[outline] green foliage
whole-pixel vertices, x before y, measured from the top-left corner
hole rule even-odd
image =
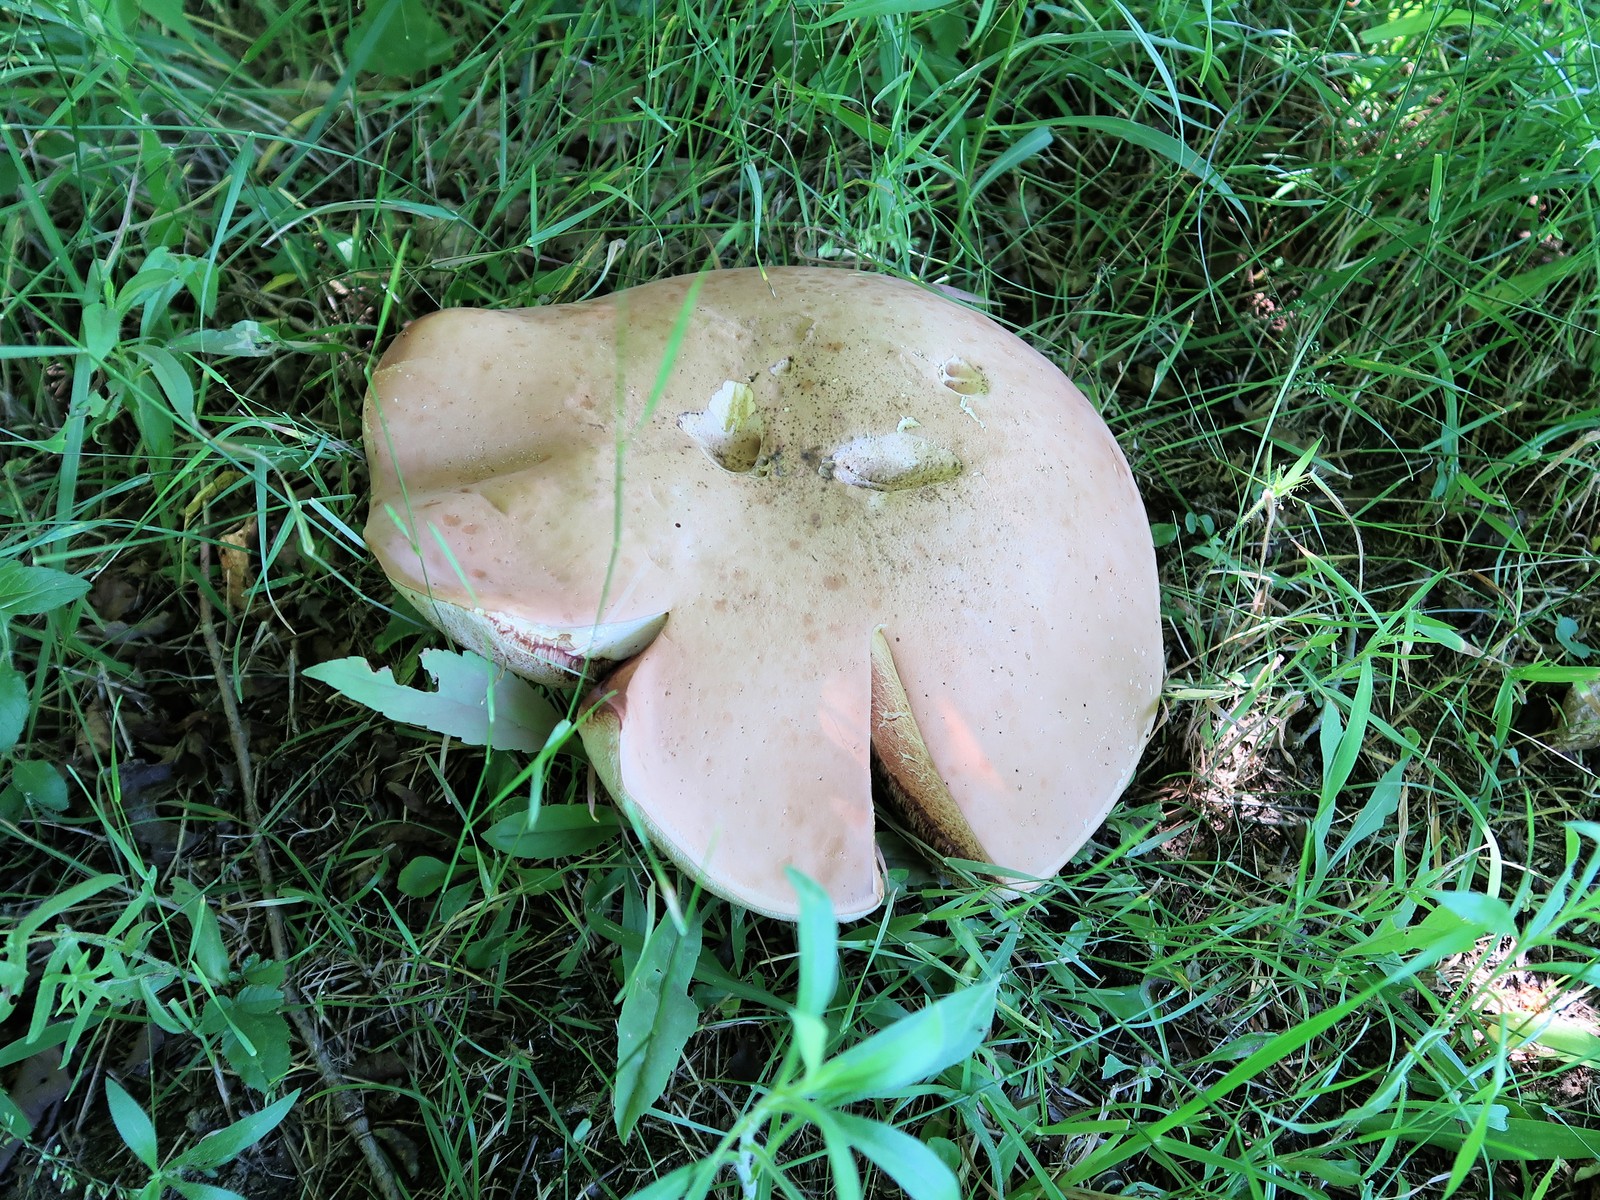
[[[164,1161],[159,1156],[156,1127],[145,1109],[112,1078],[105,1081],[106,1100],[116,1129],[129,1149],[150,1172],[150,1179],[133,1195],[139,1200],[160,1200],[168,1187],[190,1200],[244,1200],[239,1193],[186,1178],[188,1171],[210,1172],[230,1162],[265,1138],[283,1121],[298,1099],[299,1091],[292,1092],[272,1104],[208,1134],[193,1145]]]
[[[53,568],[25,565],[12,558],[0,557],[0,778],[7,779],[0,791],[0,821],[19,826],[34,812],[61,813],[68,805],[67,785],[57,764],[22,753],[23,738],[35,707],[27,677],[12,664],[12,619],[42,616],[68,608],[88,593],[88,581]]]
[[[700,1012],[687,991],[701,950],[701,927],[692,918],[679,924],[668,913],[656,927],[626,980],[624,1000],[617,1026],[617,1063],[613,1093],[613,1112],[618,1131],[626,1141],[643,1113],[665,1090],[684,1050],[697,1025]]]
[[[213,994],[207,999],[198,1024],[200,1031],[216,1038],[220,1054],[248,1087],[266,1093],[275,1091],[291,1070],[292,1049],[289,1025],[284,1015],[284,965],[269,961],[248,960],[240,971],[237,990],[232,994]]]
[[[612,839],[617,833],[619,822],[614,810],[592,811],[585,805],[546,805],[540,806],[531,816],[525,813],[514,813],[498,821],[483,834],[484,841],[496,850],[518,858],[551,858],[583,853]]]
[[[412,724],[453,736],[470,745],[490,746],[496,749],[532,751],[543,749],[560,720],[558,712],[528,684],[473,653],[429,648],[420,654],[421,666],[435,682],[436,690],[429,692],[397,684],[391,668],[371,669],[363,658],[350,658],[316,664],[305,671],[305,675],[396,721]]]
[[[747,1195],[790,1188],[780,1156],[785,1144],[809,1127],[822,1137],[836,1195],[859,1198],[862,1184],[852,1151],[874,1163],[917,1200],[952,1200],[961,1193],[949,1166],[920,1141],[886,1123],[842,1111],[844,1106],[870,1100],[896,1101],[915,1093],[933,1094],[938,1089],[918,1085],[969,1060],[986,1038],[995,1016],[1001,963],[988,963],[989,980],[952,991],[910,1013],[896,1012],[882,1029],[828,1058],[823,1049],[834,1040],[827,1019],[838,976],[838,930],[827,895],[791,868],[790,877],[802,897],[800,980],[791,1014],[793,1038],[771,1086],[723,1137],[715,1154],[678,1170],[636,1193],[633,1200],[669,1200],[704,1196],[719,1170],[732,1167]],[[629,979],[645,981],[637,1004],[632,982],[619,1027],[618,1123],[637,1121],[640,1094],[632,1085],[643,1073],[627,1066],[660,1043],[665,1053],[654,1074],[660,1082],[644,1100],[653,1100],[665,1085],[667,1073],[694,1029],[695,1011],[687,991],[700,939],[697,927],[689,943],[665,917]]]
[[[367,7],[345,40],[344,52],[353,69],[410,79],[450,59],[456,42],[423,0],[378,0]]]

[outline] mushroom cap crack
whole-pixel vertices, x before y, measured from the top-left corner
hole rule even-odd
[[[728,270],[654,283],[584,303],[516,311],[447,310],[411,324],[375,371],[365,419],[374,498],[366,538],[393,581],[454,639],[536,679],[558,680],[579,661],[618,666],[602,684],[609,698],[581,732],[603,779],[673,858],[715,891],[761,912],[793,917],[798,903],[783,869],[791,864],[822,884],[842,917],[870,912],[883,897],[870,790],[874,726],[896,732],[877,752],[919,762],[884,764],[898,792],[926,776],[948,792],[911,823],[944,852],[981,856],[1028,879],[1052,875],[1092,833],[1127,783],[1152,726],[1163,672],[1154,556],[1143,508],[1123,455],[1094,409],[1049,361],[987,318],[911,283],[836,269]],[[903,690],[874,688],[874,662]],[[673,331],[692,304],[681,343]]]

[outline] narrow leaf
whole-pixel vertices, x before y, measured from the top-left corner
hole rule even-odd
[[[305,675],[394,720],[421,726],[474,745],[488,745],[496,749],[538,751],[561,716],[526,683],[474,654],[433,649],[422,652],[420,663],[437,684],[437,691],[428,692],[397,684],[389,667],[374,671],[363,659],[355,657],[321,663],[306,669]]]
[[[1332,699],[1328,702],[1324,718],[1324,736],[1321,743],[1324,756],[1323,803],[1333,804],[1347,783],[1363,744],[1370,718],[1374,679],[1371,657],[1361,660],[1359,681],[1351,703],[1348,727],[1342,731],[1330,757],[1329,740],[1326,735],[1328,719],[1337,712]]]
[[[790,866],[787,873],[800,898],[800,913],[797,934],[800,978],[792,1018],[795,1043],[805,1072],[814,1072],[821,1066],[827,1045],[828,1031],[824,1016],[838,985],[838,927],[830,899],[820,886]]]
[[[1331,859],[1334,864],[1341,861],[1358,845],[1379,833],[1398,809],[1403,789],[1404,773],[1411,760],[1410,755],[1404,755],[1387,770],[1374,787],[1368,799],[1356,816],[1350,828]]]
[[[177,1163],[202,1170],[208,1170],[229,1162],[259,1142],[280,1124],[291,1110],[300,1093],[297,1089],[257,1112],[243,1117],[222,1129],[209,1133],[191,1148],[178,1156]]]
[[[173,896],[182,904],[182,912],[192,926],[189,951],[190,962],[212,986],[222,985],[227,979],[232,966],[216,915],[210,907],[206,896],[186,880],[178,879],[173,882]]]
[[[972,196],[975,198],[997,179],[1047,148],[1054,142],[1054,135],[1048,127],[1038,126],[1027,131],[995,159],[972,186]]]
[[[663,917],[649,939],[625,988],[627,993],[618,1022],[618,1063],[614,1093],[614,1118],[619,1133],[625,1141],[644,1112],[662,1095],[698,1022],[698,1009],[687,994],[703,939],[698,921],[691,919],[681,934],[669,914]]]
[[[981,1043],[993,1020],[998,984],[992,981],[975,985],[939,999],[831,1059],[800,1082],[806,1093],[825,1103],[844,1104],[871,1097],[889,1097],[967,1058]]]
[[[1502,1129],[1485,1129],[1480,1153],[1491,1161],[1600,1160],[1600,1129],[1525,1118],[1507,1117]],[[1466,1142],[1469,1132],[1452,1109],[1430,1108],[1396,1122],[1392,1114],[1358,1121],[1355,1128],[1361,1133],[1380,1133],[1409,1142],[1456,1150]]]
[[[800,914],[797,935],[800,979],[796,999],[797,1010],[820,1018],[831,1002],[838,983],[837,922],[828,894],[812,880],[790,866],[787,873],[800,898]]]
[[[807,25],[808,29],[822,28],[851,21],[871,20],[880,17],[901,16],[939,10],[950,6],[951,0],[849,0],[820,21]]]
[[[158,1169],[158,1159],[155,1128],[150,1118],[139,1104],[113,1079],[108,1076],[105,1083],[105,1090],[112,1118],[125,1144],[151,1170]]]
[[[892,1126],[862,1117],[840,1112],[833,1114],[833,1120],[855,1148],[892,1178],[912,1200],[961,1200],[957,1179],[943,1161],[921,1141]]]
[[[1228,184],[1209,162],[1181,140],[1165,132],[1125,118],[1110,116],[1074,116],[1054,118],[1051,123],[1056,127],[1074,127],[1112,134],[1168,159],[1184,170],[1197,176],[1241,214],[1246,214],[1245,207]]]
[[[522,858],[550,858],[582,853],[614,838],[620,825],[614,809],[600,808],[591,813],[586,805],[541,805],[530,823],[526,813],[515,813],[497,822],[483,834],[484,841],[500,852]]]

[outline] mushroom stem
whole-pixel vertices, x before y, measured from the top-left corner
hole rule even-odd
[[[991,861],[935,766],[894,663],[892,652],[880,626],[871,633],[871,668],[872,747],[890,785],[889,790],[897,810],[916,835],[943,856],[981,862]]]

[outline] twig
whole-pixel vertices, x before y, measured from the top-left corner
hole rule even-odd
[[[308,1013],[307,1006],[293,977],[289,954],[289,942],[281,908],[269,903],[265,909],[274,956],[285,968],[284,993],[290,1017],[337,1106],[348,1133],[358,1142],[383,1200],[407,1200],[407,1196],[371,1128],[360,1094],[351,1088],[333,1060]],[[205,583],[209,576],[210,544],[202,541],[199,554],[200,582],[197,590],[201,632],[213,667],[237,765],[256,870],[264,895],[269,901],[277,898],[275,875],[261,820],[247,738],[227,672]]]

